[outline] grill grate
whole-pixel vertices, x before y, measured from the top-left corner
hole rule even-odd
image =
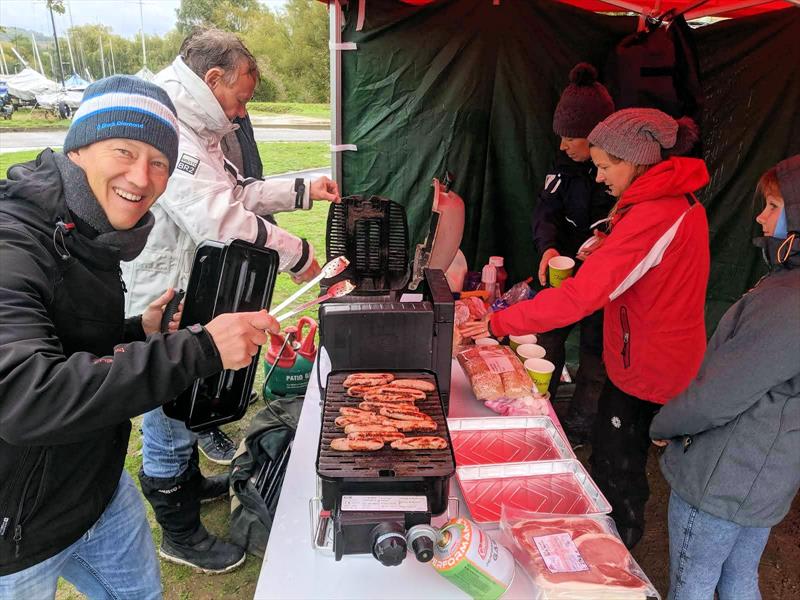
[[[379,196],[347,196],[338,204],[332,204],[329,210],[326,235],[327,257],[329,261],[338,256],[346,256],[351,264],[345,272],[325,282],[328,286],[341,279],[351,279],[356,286],[355,294],[370,294],[403,288],[409,277],[408,232],[405,210],[401,205]]]
[[[448,448],[440,450],[401,451],[392,449],[388,443],[382,450],[371,452],[340,452],[329,449],[332,438],[345,436],[343,430],[335,425],[334,421],[340,414],[338,409],[344,406],[357,407],[361,399],[347,396],[343,383],[349,372],[340,372],[329,375],[326,388],[317,469],[319,476],[334,479],[368,479],[379,478],[383,481],[393,478],[448,477],[454,473],[455,465],[450,437],[438,392],[428,393],[425,400],[416,402],[420,410],[432,417],[438,426],[437,432],[405,434],[409,436],[426,435],[442,437],[448,441]],[[422,379],[436,384],[433,374],[422,372],[397,372],[396,378]]]

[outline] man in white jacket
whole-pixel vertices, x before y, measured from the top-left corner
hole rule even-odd
[[[197,30],[183,41],[179,57],[156,76],[156,83],[165,89],[177,110],[180,132],[177,166],[162,197],[152,208],[156,222],[145,249],[134,262],[123,265],[123,275],[130,291],[125,313],[136,314],[167,287],[186,287],[196,246],[204,240],[243,239],[278,251],[280,271],[290,273],[296,282],[309,280],[319,273],[320,267],[308,242],[270,223],[261,215],[311,208],[313,199],[339,202],[338,185],[325,176],[310,182],[303,179],[265,180],[242,177],[224,155],[219,143],[223,137],[238,127],[230,121],[244,115],[260,75],[254,57],[234,34],[212,29]],[[193,566],[207,573],[228,571],[244,563],[244,551],[209,534],[199,520],[200,501],[227,494],[227,478],[203,478],[198,468],[197,437],[180,422],[167,418],[160,408],[145,415],[143,422],[143,467],[139,475],[143,493],[153,507],[164,534],[160,552],[164,559]]]

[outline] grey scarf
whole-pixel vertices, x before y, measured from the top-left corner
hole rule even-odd
[[[53,156],[62,178],[64,198],[67,206],[74,217],[90,227],[95,235],[89,236],[96,242],[110,247],[117,251],[122,261],[130,261],[136,258],[145,247],[148,236],[154,225],[155,218],[149,210],[132,229],[126,230],[116,230],[109,221],[104,211],[91,190],[84,171],[63,154],[55,152]]]

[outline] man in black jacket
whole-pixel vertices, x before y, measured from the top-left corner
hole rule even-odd
[[[561,139],[560,150],[553,167],[547,177],[532,218],[533,240],[541,257],[538,273],[540,285],[547,285],[549,259],[561,255],[576,258],[580,247],[592,234],[591,224],[608,216],[614,201],[603,185],[596,182],[596,170],[590,158],[587,136],[595,125],[614,112],[614,104],[605,87],[597,81],[597,72],[591,64],[580,63],[570,71],[570,84],[564,90],[554,113],[553,130]],[[606,378],[602,357],[602,310],[580,321],[580,365],[576,378],[576,386],[567,417],[562,421],[569,439],[576,447],[587,441],[592,428],[597,401]],[[538,334],[538,342],[547,352],[546,357],[556,366],[549,388],[550,395],[555,400],[565,359],[565,342],[574,325]]]
[[[177,161],[178,127],[173,105],[163,89],[132,77],[115,76],[90,85],[64,142],[64,154],[45,149],[33,162],[9,168],[8,178],[0,183],[0,404],[0,598],[53,598],[60,575],[89,597],[160,598],[161,593],[159,569],[142,502],[124,466],[130,430],[129,419],[168,402],[198,379],[228,368],[243,368],[266,340],[265,329],[278,332],[278,325],[266,312],[220,315],[205,326],[195,325],[163,336],[159,331],[163,308],[175,292],[169,290],[150,305],[140,317],[124,319],[124,290],[118,263],[134,258],[144,246],[154,221],[149,209],[164,190]]]

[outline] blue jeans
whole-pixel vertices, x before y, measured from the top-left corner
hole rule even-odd
[[[83,594],[92,600],[123,599],[148,600],[161,598],[160,569],[141,497],[130,476],[124,471],[111,501],[95,524],[77,541],[56,555],[33,566],[13,574],[0,577],[0,596],[3,600],[54,599],[59,575],[70,582]]]
[[[688,504],[673,491],[670,496],[668,516],[670,560],[670,579],[669,600],[713,600],[715,588],[721,600],[757,600],[761,598],[758,583],[758,570],[760,559],[767,542],[771,528],[745,527],[714,516]]]
[[[197,438],[196,434],[187,429],[184,423],[170,418],[165,415],[162,408],[158,408],[145,414],[142,422],[143,442],[143,469],[146,476],[156,478],[173,478],[178,476],[186,470]]]

